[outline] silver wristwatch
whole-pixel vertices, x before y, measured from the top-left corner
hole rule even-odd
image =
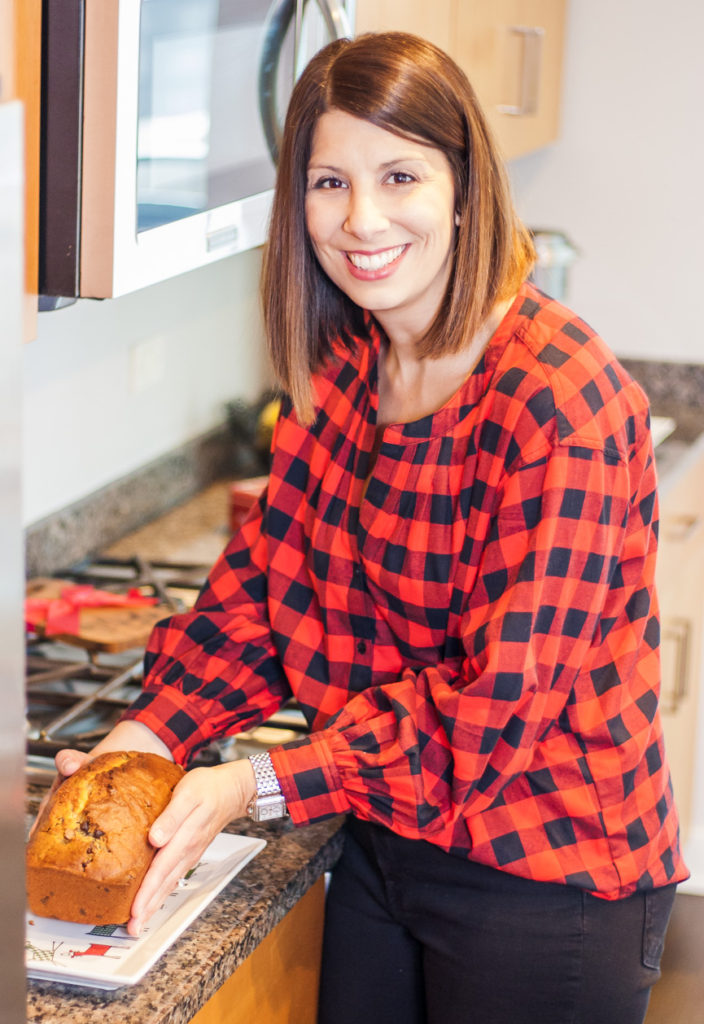
[[[270,756],[267,752],[248,756],[254,772],[256,784],[256,794],[248,805],[247,812],[254,821],[266,821],[286,817],[288,813],[285,800],[277,779]]]

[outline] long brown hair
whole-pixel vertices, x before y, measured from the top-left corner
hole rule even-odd
[[[352,346],[354,337],[364,333],[364,314],[323,272],[312,249],[305,223],[306,176],[315,126],[320,115],[332,109],[342,110],[395,134],[431,145],[445,154],[453,173],[459,222],[453,266],[444,301],[418,349],[419,357],[435,357],[461,349],[474,335],[497,302],[514,293],[529,273],[535,255],[530,236],[514,212],[507,176],[474,91],[464,73],[447,54],[425,40],[409,34],[392,32],[363,35],[353,40],[338,40],[327,45],[311,60],[295,86],[287,112],[269,234],[262,275],[262,303],[271,359],[280,382],[291,398],[301,422],[311,423],[314,413],[310,377],[323,364],[335,337]]]

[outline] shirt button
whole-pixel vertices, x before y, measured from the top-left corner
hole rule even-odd
[[[361,640],[356,644],[358,653],[363,654],[366,652],[367,648],[366,642],[363,640]]]

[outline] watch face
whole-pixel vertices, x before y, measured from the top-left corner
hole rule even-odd
[[[281,793],[269,796],[257,797],[250,806],[251,807],[250,814],[254,821],[262,821],[278,819],[287,816],[287,812],[285,799]]]

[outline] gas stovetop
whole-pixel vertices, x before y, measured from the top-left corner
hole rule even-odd
[[[86,583],[102,588],[123,592],[130,588],[137,588],[146,595],[157,597],[161,602],[175,611],[181,611],[192,606],[210,571],[211,565],[150,560],[139,557],[127,559],[99,557],[85,560],[64,571],[57,572],[55,576],[78,583]]]
[[[26,660],[26,705],[27,767],[30,778],[53,773],[53,756],[61,749],[68,747],[88,752],[117,722],[124,711],[141,692],[143,647],[122,644],[120,650],[106,650],[102,646],[28,634]],[[150,562],[140,558],[126,560],[106,558],[86,561],[56,574],[56,578],[70,585],[83,584],[120,594],[130,591],[158,599],[165,615],[186,610],[192,606],[207,576],[210,566],[163,562]],[[307,732],[304,716],[295,705],[288,705],[261,727],[212,744],[199,753],[196,764],[212,764],[248,755]]]

